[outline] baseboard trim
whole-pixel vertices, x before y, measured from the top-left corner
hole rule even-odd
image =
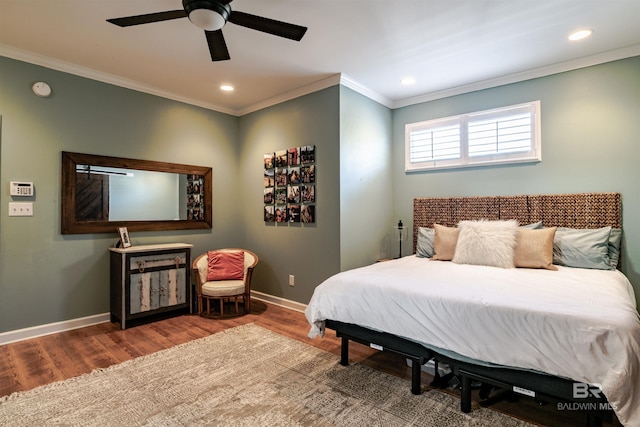
[[[42,325],[0,333],[0,346],[11,343],[67,331],[110,321],[110,313],[103,313],[90,316]],[[251,297],[255,299],[300,312],[304,312],[306,308],[306,304],[301,303],[283,298],[256,291],[251,291]]]
[[[110,313],[103,313],[95,315],[64,321],[47,324],[0,333],[0,345],[2,345],[52,334],[71,330],[93,325],[110,321]]]
[[[266,302],[296,311],[301,312],[305,311],[307,305],[294,301],[264,293],[251,290],[251,298]]]

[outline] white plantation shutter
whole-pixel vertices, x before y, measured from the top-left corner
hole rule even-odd
[[[461,154],[460,145],[460,123],[444,120],[440,121],[424,122],[426,126],[416,126],[410,133],[410,156],[411,162],[418,163],[430,162],[434,164],[439,164],[444,160],[459,159]]]
[[[405,166],[406,171],[440,168],[447,168],[519,162],[533,162],[542,160],[539,137],[540,132],[539,101],[535,102],[441,119],[409,124],[405,128],[405,143],[406,147]]]

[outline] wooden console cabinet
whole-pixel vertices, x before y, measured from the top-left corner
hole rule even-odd
[[[111,322],[120,322],[121,329],[125,329],[130,321],[173,311],[191,311],[191,287],[190,282],[191,244],[170,244],[134,246],[126,248],[110,248],[110,300]]]

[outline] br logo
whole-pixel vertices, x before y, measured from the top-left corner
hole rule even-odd
[[[593,397],[597,399],[604,397],[602,392],[601,385],[596,383],[592,384],[580,383],[573,383],[573,398],[578,399],[584,399],[588,398]]]

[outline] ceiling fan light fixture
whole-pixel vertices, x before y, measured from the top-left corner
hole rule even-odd
[[[214,31],[218,30],[222,28],[226,22],[222,16],[214,11],[203,9],[198,9],[191,12],[188,16],[190,21],[195,25],[200,28],[204,30],[210,31]]]
[[[231,11],[229,6],[216,1],[206,0],[183,0],[183,5],[188,15],[188,19],[196,26],[206,31],[216,31],[221,29],[226,23]]]

